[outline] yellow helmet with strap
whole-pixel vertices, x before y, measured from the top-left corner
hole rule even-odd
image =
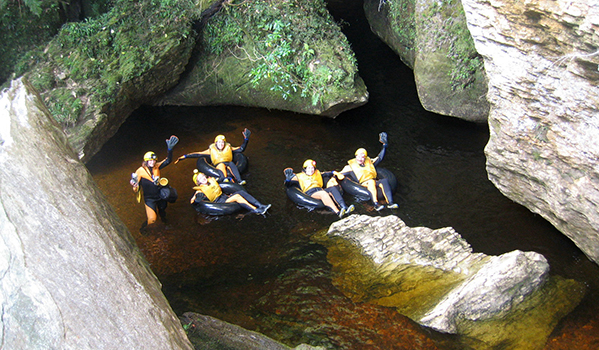
[[[197,168],[193,170],[194,175],[193,175],[192,179],[194,183],[194,184],[198,185],[197,178],[200,173]]]
[[[359,153],[363,153],[365,157],[366,156],[368,155],[367,152],[364,148],[360,148],[356,150],[355,155],[356,157]]]
[[[309,159],[307,160],[303,163],[303,167],[304,169],[311,165],[314,167],[316,167],[316,162],[313,160]]]
[[[157,159],[155,152],[149,151],[144,154],[144,161],[155,160]]]
[[[214,141],[215,143],[220,140],[223,140],[221,141],[226,142],[226,139],[224,135],[220,135],[216,136]]]

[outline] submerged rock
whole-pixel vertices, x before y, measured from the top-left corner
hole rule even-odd
[[[329,248],[328,259],[333,264],[334,282],[344,293],[356,301],[365,301],[395,308],[401,313],[422,324],[443,332],[460,334],[478,340],[468,345],[477,348],[487,348],[501,344],[511,349],[537,349],[543,345],[559,319],[571,311],[580,302],[585,290],[578,282],[549,276],[549,266],[545,258],[538,253],[515,251],[498,256],[490,256],[480,253],[473,253],[471,247],[451,228],[432,229],[423,227],[409,227],[397,216],[375,217],[353,215],[330,225],[328,233],[315,237]],[[535,322],[535,332],[530,334],[527,322]],[[494,331],[489,332],[489,327],[494,327]]]
[[[130,233],[118,217],[70,146],[64,134],[31,86],[23,80],[14,80],[11,87],[0,94],[0,256],[0,338],[5,349],[192,349],[178,320],[161,291],[161,286],[138,249]]]
[[[403,0],[391,1],[365,0],[364,9],[372,30],[396,52],[404,63],[414,70],[414,76],[419,98],[425,109],[436,113],[476,122],[486,122],[489,111],[489,104],[486,99],[487,83],[481,56],[477,53],[467,26],[463,8],[460,1]]]

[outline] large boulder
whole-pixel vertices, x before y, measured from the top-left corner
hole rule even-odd
[[[575,307],[584,295],[584,287],[577,282],[549,276],[549,266],[545,258],[538,253],[515,251],[498,256],[490,256],[480,253],[473,253],[469,244],[451,228],[432,229],[424,227],[409,227],[397,216],[377,217],[353,215],[330,225],[328,232],[315,238],[327,246],[329,252],[327,257],[333,265],[334,279],[336,286],[355,301],[369,302],[396,308],[401,313],[422,324],[446,333],[460,334],[476,340],[468,345],[481,349],[493,348],[501,344],[504,348],[537,349],[543,345],[558,321]],[[527,328],[532,321],[536,324],[535,332],[531,333]]]
[[[23,80],[14,80],[10,88],[0,93],[0,260],[0,336],[3,348],[10,349],[193,349],[181,325],[161,291],[161,286],[136,246],[131,234],[117,216],[70,145],[61,129],[52,118],[32,87]]]
[[[53,117],[62,125],[73,147],[83,161],[89,160],[116,131],[131,113],[141,105],[150,102],[176,84],[185,68],[195,43],[192,23],[199,15],[200,9],[190,0],[167,2],[146,0],[133,2],[124,0],[116,0],[109,12],[95,18],[66,24],[44,50],[43,55],[32,57],[38,63],[24,75],[39,92]]]
[[[460,1],[407,0],[391,1],[365,0],[364,7],[371,29],[399,55],[403,62],[414,70],[414,76],[420,101],[425,109],[440,114],[476,122],[486,122],[489,109],[489,105],[486,99],[487,85],[482,59],[474,48],[473,41],[467,28],[464,12]]]
[[[599,3],[582,0],[522,2],[506,0],[493,1],[463,0],[467,21],[478,52],[483,55],[489,82],[488,98],[492,106],[489,118],[490,140],[485,150],[489,178],[501,192],[514,201],[541,215],[572,240],[592,260],[599,263],[599,92],[596,85],[599,80]]]
[[[259,1],[244,1],[234,6],[225,6],[208,21],[201,32],[196,54],[190,64],[191,68],[176,87],[162,98],[157,104],[200,106],[227,104],[283,110],[334,117],[346,110],[365,104],[368,100],[368,91],[358,72],[356,59],[346,38],[327,10],[324,0]]]

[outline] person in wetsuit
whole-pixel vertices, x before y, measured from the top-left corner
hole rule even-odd
[[[336,214],[341,217],[354,211],[355,209],[354,205],[347,206],[338,188],[337,180],[341,181],[345,177],[340,173],[335,171],[325,172],[321,173],[316,167],[316,161],[309,159],[304,162],[302,172],[295,174],[292,168],[286,168],[284,172],[286,179],[286,183],[293,181],[297,181],[302,192],[311,197],[322,201],[324,205],[331,209]],[[325,183],[323,179],[329,179],[326,183],[326,188],[323,188]]]
[[[161,198],[160,191],[162,187],[161,182],[161,169],[169,165],[172,159],[172,151],[179,139],[174,135],[166,140],[168,152],[167,158],[159,162],[155,153],[151,151],[146,152],[144,156],[142,165],[132,175],[130,182],[134,192],[139,194],[140,189],[143,194],[143,198],[146,210],[147,220],[141,227],[155,223],[157,219],[157,214],[159,214],[162,220],[165,221],[167,201]],[[141,199],[138,196],[138,201]]]
[[[203,200],[207,200],[214,203],[227,203],[236,202],[251,212],[258,214],[265,214],[266,212],[271,206],[270,204],[266,205],[262,204],[247,192],[243,190],[238,191],[230,195],[223,193],[222,189],[216,179],[207,176],[203,173],[196,170],[194,170],[193,180],[196,185],[193,189],[196,190],[190,201],[190,203],[198,202]]]
[[[184,159],[189,158],[197,158],[209,155],[211,160],[212,165],[222,173],[222,176],[217,180],[226,182],[232,180],[241,185],[245,185],[246,181],[242,179],[239,171],[233,159],[233,153],[243,153],[247,146],[251,132],[246,127],[242,133],[244,141],[240,147],[233,147],[227,142],[224,135],[220,135],[216,136],[214,143],[210,145],[208,149],[204,151],[191,153],[180,156],[175,162],[175,164]]]
[[[355,158],[348,161],[348,164],[340,171],[343,175],[348,176],[353,180],[357,182],[362,186],[366,187],[370,193],[375,210],[380,211],[385,207],[379,203],[377,193],[377,188],[381,188],[387,204],[387,208],[394,209],[398,209],[399,205],[393,202],[392,193],[390,185],[387,179],[377,179],[376,166],[383,160],[388,143],[386,132],[379,133],[379,141],[383,145],[381,150],[377,157],[371,159],[364,148],[359,148],[355,153]]]

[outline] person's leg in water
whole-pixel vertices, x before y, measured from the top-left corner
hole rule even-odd
[[[377,187],[381,188],[383,195],[384,196],[387,203],[387,208],[392,209],[396,209],[400,206],[399,205],[393,202],[393,200],[391,188],[387,179],[385,178],[384,178],[377,181]]]
[[[226,164],[224,163],[219,163],[214,167],[222,173],[222,177],[217,180],[219,180],[223,181],[224,180],[228,177],[227,168]]]
[[[378,199],[377,188],[377,184],[376,180],[372,179],[361,183],[361,185],[367,188],[370,193],[371,197],[375,210],[379,211],[383,209],[384,207],[383,205],[379,204]]]
[[[339,217],[342,217],[349,214],[355,210],[355,208],[353,204],[348,207],[345,202],[337,186],[332,186],[327,188],[323,190],[328,193],[333,199],[336,203],[339,208],[340,208],[340,212],[338,213]]]
[[[325,206],[329,207],[336,215],[342,216],[339,208],[335,202],[331,197],[328,192],[327,192],[322,189],[318,189],[320,190],[315,191],[309,195],[313,198],[321,200]]]
[[[241,175],[237,167],[234,162],[227,162],[221,164],[225,164],[227,169],[228,169],[228,173],[232,174],[234,180],[241,185],[245,185],[246,181],[242,180]]]
[[[140,230],[142,230],[149,225],[153,224],[157,221],[156,204],[155,202],[151,201],[144,201],[144,204],[146,212],[146,217],[147,217],[146,221],[141,224]]]
[[[271,206],[270,204],[266,205],[262,204],[247,192],[245,191],[237,191],[231,196],[226,200],[229,202],[233,201],[238,203],[247,209],[257,214],[264,214]]]
[[[168,204],[165,200],[161,200],[157,202],[157,206],[159,215],[162,221],[165,222],[166,220],[166,209]]]

